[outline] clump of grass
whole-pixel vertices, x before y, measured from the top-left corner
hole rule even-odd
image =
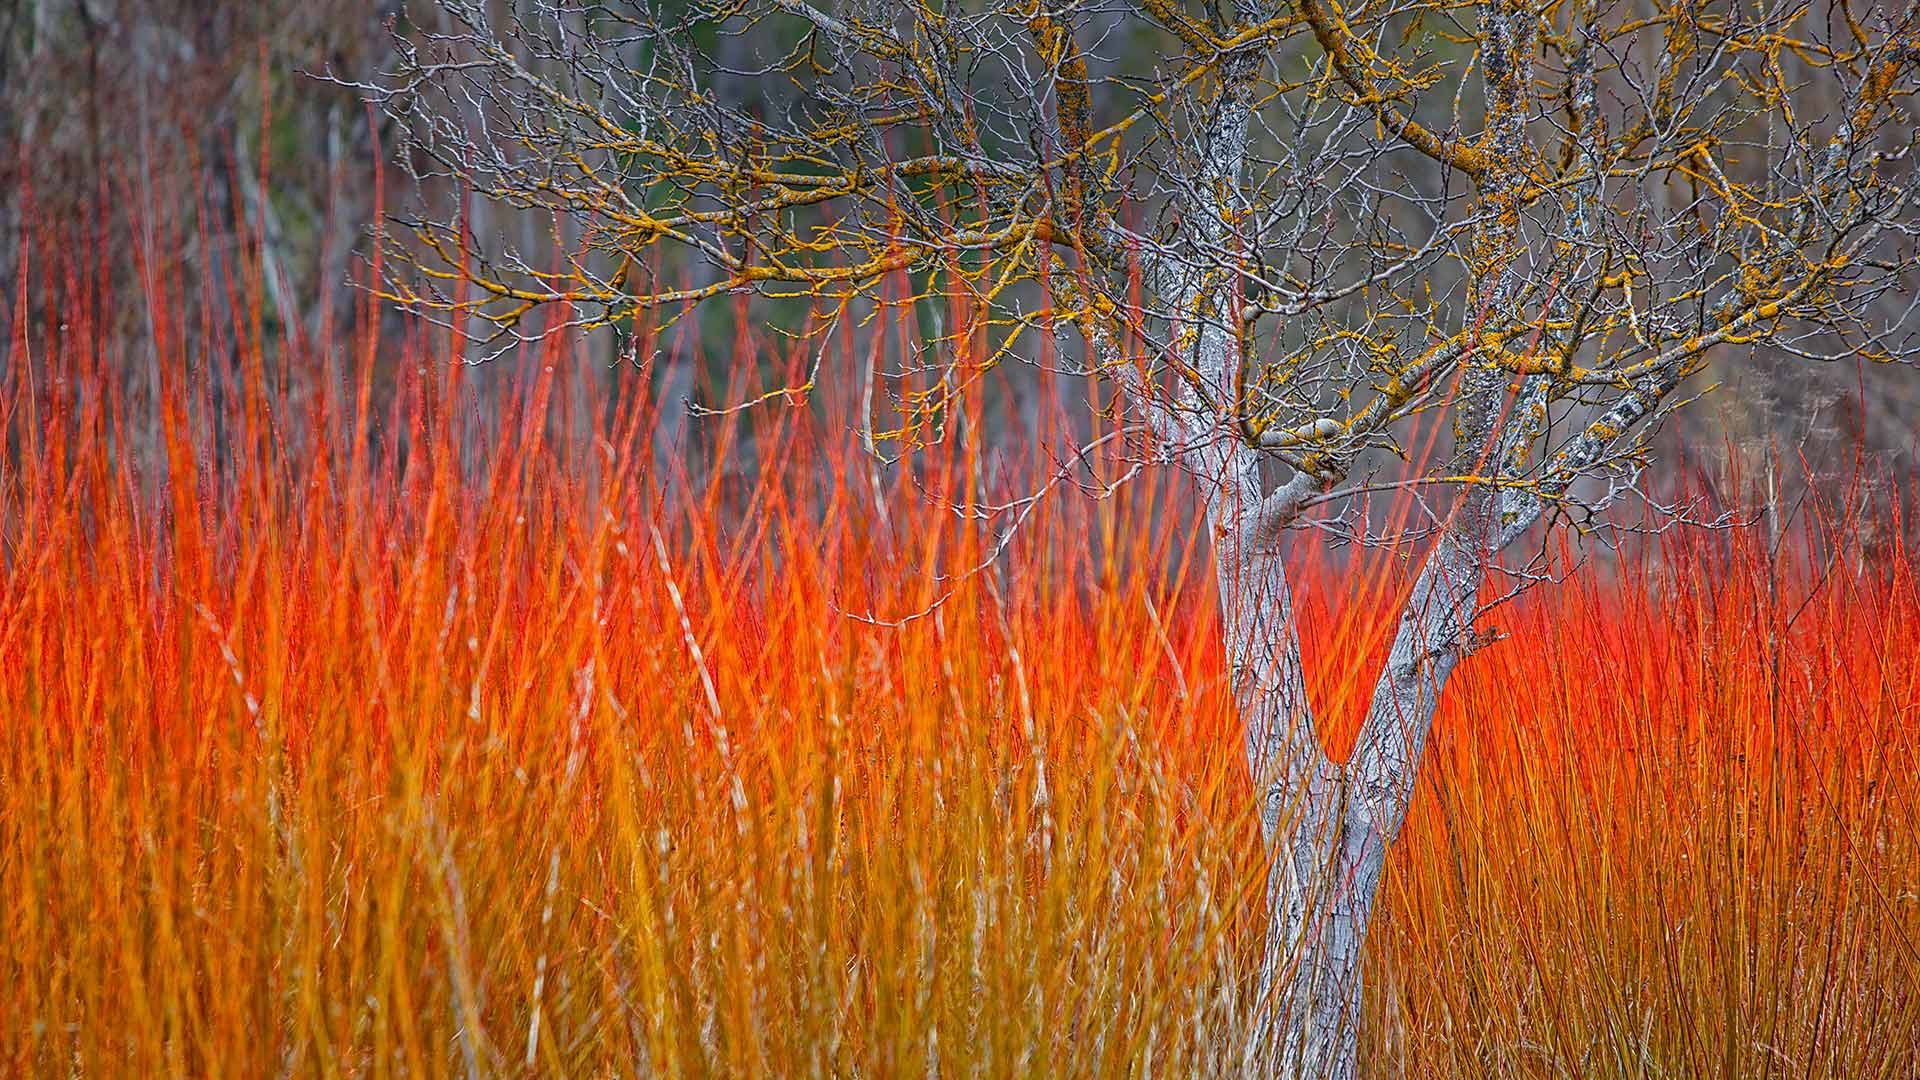
[[[379,340],[371,316],[337,341],[264,341],[257,269],[218,297],[188,296],[153,259],[142,296],[110,296],[73,246],[40,248],[0,383],[0,923],[0,1069],[56,1075],[1227,1075],[1238,1067],[1265,873],[1221,662],[1204,549],[1172,542],[1168,486],[1139,483],[1108,502],[1047,501],[996,572],[956,580],[988,541],[925,488],[965,493],[978,464],[959,453],[878,483],[834,409],[724,425],[694,476],[662,477],[651,440],[657,412],[638,379],[596,404],[562,335],[521,351],[499,436],[478,445],[472,388],[436,333]],[[1844,519],[1780,553],[1748,534],[1673,534],[1515,605],[1499,619],[1510,636],[1454,679],[1418,808],[1391,860],[1386,908],[1371,942],[1366,1056],[1387,1076],[1908,1076],[1920,1062],[1920,744],[1915,737],[1920,611],[1910,556],[1861,561]],[[1329,716],[1356,716],[1404,577],[1388,562],[1308,557],[1300,586],[1314,681]],[[128,341],[102,312],[142,304],[151,331]],[[951,588],[946,603],[896,629],[847,615],[917,612]],[[320,375],[274,374],[268,353]]]
[[[1581,580],[1515,614],[1513,643],[1456,689],[1428,807],[1396,856],[1390,926],[1376,946],[1397,980],[1382,1002],[1415,1075],[1752,1076],[1807,1077],[1892,1076],[1913,1073],[1920,1036],[1920,785],[1914,780],[1920,676],[1913,641],[1920,619],[1911,564],[1904,552],[1880,568],[1845,564],[1851,522],[1820,522],[1826,555],[1772,553],[1757,533],[1674,534],[1611,581]]]

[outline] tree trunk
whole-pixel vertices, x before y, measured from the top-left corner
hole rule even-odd
[[[1371,866],[1345,866],[1337,844],[1330,844],[1306,830],[1296,830],[1276,847],[1292,856],[1292,864],[1278,856],[1269,876],[1269,893],[1273,906],[1261,971],[1260,990],[1266,998],[1256,1026],[1265,1073],[1304,1080],[1353,1080],[1357,1075],[1357,1038],[1360,1020],[1364,939],[1379,881],[1380,859],[1371,859]]]
[[[1230,679],[1245,730],[1245,752],[1258,799],[1263,836],[1273,859],[1268,885],[1270,921],[1258,982],[1258,1000],[1248,1053],[1259,1072],[1294,1077],[1352,1077],[1364,907],[1353,904],[1354,891],[1337,887],[1344,793],[1340,769],[1320,750],[1307,697],[1291,596],[1282,557],[1257,526],[1262,500],[1253,456],[1228,450],[1212,461],[1217,482],[1207,507],[1215,535],[1216,571]]]
[[[1364,945],[1388,850],[1404,819],[1441,689],[1465,645],[1485,564],[1489,500],[1469,497],[1440,537],[1412,590],[1353,753],[1344,765],[1327,758],[1315,734],[1284,561],[1276,546],[1275,495],[1263,495],[1253,452],[1216,449],[1204,465],[1230,679],[1246,732],[1245,751],[1260,807],[1263,835],[1273,858],[1268,884],[1270,921],[1258,977],[1258,1001],[1247,1054],[1257,1073],[1297,1080],[1356,1080]]]
[[[1477,488],[1462,496],[1415,583],[1353,752],[1347,763],[1333,763],[1321,749],[1305,685],[1295,614],[1277,538],[1312,493],[1330,481],[1302,472],[1273,492],[1266,491],[1260,472],[1262,455],[1236,432],[1243,350],[1239,277],[1220,273],[1213,253],[1247,251],[1238,229],[1249,207],[1241,186],[1253,105],[1252,74],[1263,57],[1248,52],[1222,71],[1222,92],[1198,144],[1189,211],[1180,224],[1187,258],[1160,255],[1147,260],[1147,277],[1169,316],[1171,351],[1188,361],[1193,378],[1174,381],[1172,402],[1164,404],[1114,354],[1107,357],[1157,434],[1180,447],[1181,462],[1201,487],[1213,533],[1227,660],[1266,843],[1274,858],[1269,877],[1270,916],[1248,1056],[1256,1071],[1297,1080],[1355,1080],[1363,947],[1388,850],[1403,822],[1439,693],[1466,643],[1491,539],[1492,495]],[[1481,377],[1467,387],[1474,408],[1461,445],[1477,450],[1488,445],[1501,379]]]

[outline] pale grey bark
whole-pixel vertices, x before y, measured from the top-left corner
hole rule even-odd
[[[1489,553],[1490,498],[1477,495],[1436,543],[1407,603],[1352,756],[1344,765],[1328,759],[1315,735],[1283,558],[1263,534],[1261,504],[1245,501],[1250,486],[1230,478],[1209,499],[1225,640],[1236,701],[1246,724],[1246,756],[1261,804],[1261,822],[1273,859],[1268,888],[1271,921],[1259,981],[1262,999],[1249,1049],[1260,1068],[1288,1076],[1348,1079],[1356,1075],[1364,945],[1389,849],[1404,823],[1441,691],[1459,658],[1471,645],[1470,629]]]
[[[1269,927],[1258,977],[1258,1003],[1249,1035],[1248,1062],[1258,1073],[1349,1080],[1356,1076],[1364,945],[1389,847],[1400,830],[1442,685],[1466,641],[1486,553],[1489,495],[1477,494],[1464,501],[1468,517],[1445,532],[1415,587],[1354,754],[1345,765],[1330,760],[1316,736],[1280,535],[1302,506],[1334,477],[1301,473],[1269,493],[1261,478],[1262,453],[1227,426],[1243,356],[1233,284],[1213,260],[1161,256],[1148,267],[1173,316],[1172,347],[1189,356],[1196,380],[1179,385],[1171,403],[1154,403],[1136,384],[1131,388],[1162,439],[1176,442],[1181,463],[1200,486],[1214,539],[1216,576],[1230,680],[1245,730],[1245,756],[1259,801],[1263,836],[1273,860],[1268,879]],[[1218,252],[1232,249],[1251,110],[1244,87],[1228,87],[1202,135],[1199,169],[1187,190],[1216,193],[1220,206],[1189,208],[1181,251]]]
[[[1250,1036],[1249,1059],[1262,1073],[1343,1080],[1356,1076],[1364,946],[1389,850],[1404,824],[1441,692],[1458,661],[1473,646],[1472,625],[1494,548],[1536,518],[1538,506],[1528,508],[1496,534],[1491,491],[1468,494],[1434,545],[1407,602],[1352,755],[1344,764],[1329,759],[1315,733],[1279,529],[1318,484],[1298,481],[1263,494],[1254,452],[1221,439],[1187,451],[1187,463],[1206,494],[1230,679],[1245,728],[1245,754],[1259,800],[1263,833],[1273,859],[1267,888],[1271,919],[1258,983],[1261,1001]]]
[[[1345,764],[1330,760],[1316,734],[1280,535],[1309,499],[1337,477],[1303,472],[1269,493],[1261,479],[1262,453],[1221,421],[1233,410],[1245,344],[1237,328],[1238,307],[1211,261],[1162,261],[1154,269],[1177,313],[1174,346],[1190,348],[1198,384],[1180,387],[1174,405],[1184,465],[1201,487],[1214,537],[1216,575],[1230,679],[1245,729],[1245,755],[1259,801],[1263,836],[1273,859],[1268,880],[1269,926],[1258,978],[1259,1000],[1249,1038],[1249,1062],[1261,1073],[1344,1080],[1356,1077],[1364,947],[1389,849],[1404,822],[1441,690],[1468,642],[1492,543],[1492,491],[1468,492],[1435,545],[1410,596],[1354,751]],[[1184,250],[1221,253],[1235,244],[1230,222],[1240,208],[1251,108],[1241,87],[1230,87],[1202,136],[1201,169],[1188,190],[1222,193],[1218,208],[1190,208]],[[1467,388],[1473,397],[1462,444],[1488,446],[1501,379]]]

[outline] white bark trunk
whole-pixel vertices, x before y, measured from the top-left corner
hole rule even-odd
[[[1471,491],[1436,545],[1412,593],[1353,754],[1345,765],[1330,761],[1320,747],[1307,694],[1290,591],[1277,536],[1318,481],[1304,474],[1272,493],[1262,490],[1260,452],[1246,445],[1235,428],[1241,350],[1239,290],[1231,275],[1219,273],[1218,254],[1242,249],[1236,231],[1246,207],[1241,185],[1251,111],[1249,69],[1234,67],[1197,148],[1199,164],[1181,231],[1191,259],[1151,258],[1148,278],[1170,313],[1172,350],[1189,364],[1193,379],[1175,382],[1171,401],[1162,404],[1136,379],[1128,387],[1155,430],[1180,447],[1183,464],[1201,486],[1215,538],[1217,579],[1231,682],[1246,731],[1245,751],[1273,864],[1268,881],[1271,918],[1261,967],[1249,1059],[1257,1072],[1302,1080],[1356,1080],[1364,943],[1387,853],[1403,822],[1440,691],[1467,642],[1490,537],[1491,495]],[[1480,405],[1467,443],[1485,438],[1486,406]]]
[[[1488,498],[1469,495],[1453,525],[1438,541],[1411,594],[1354,751],[1346,764],[1332,762],[1320,748],[1307,695],[1289,586],[1272,527],[1275,495],[1262,497],[1252,452],[1232,448],[1211,453],[1208,509],[1216,540],[1216,568],[1230,678],[1246,731],[1245,753],[1261,806],[1262,830],[1273,858],[1268,885],[1270,921],[1259,978],[1249,1057],[1256,1073],[1298,1080],[1356,1080],[1365,939],[1389,849],[1403,824],[1441,689],[1465,645],[1487,556]]]

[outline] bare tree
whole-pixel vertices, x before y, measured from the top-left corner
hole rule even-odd
[[[1438,700],[1453,668],[1481,642],[1475,618],[1542,565],[1501,554],[1541,523],[1586,527],[1625,497],[1652,503],[1650,436],[1705,366],[1783,357],[1904,362],[1917,348],[1909,265],[1916,233],[1912,106],[1920,38],[1913,12],[1779,2],[1424,0],[966,0],[693,0],[690,6],[545,0],[504,26],[477,0],[439,0],[459,30],[403,40],[400,66],[370,92],[409,131],[416,160],[492,201],[573,219],[583,239],[558,265],[466,232],[456,209],[394,223],[392,298],[482,327],[504,345],[543,307],[589,329],[647,312],[667,322],[704,300],[739,293],[807,303],[810,335],[883,301],[939,300],[950,316],[891,377],[901,426],[871,437],[921,440],[987,367],[1036,354],[1119,388],[1146,459],[1183,469],[1197,483],[1211,527],[1230,672],[1272,862],[1269,929],[1250,1062],[1288,1076],[1354,1076],[1364,939],[1389,850],[1404,823]],[[1336,762],[1322,749],[1306,688],[1281,536],[1307,522],[1363,542],[1415,542],[1371,533],[1354,497],[1384,487],[1415,491],[1425,507],[1424,555],[1351,757]],[[1428,413],[1452,438],[1438,455],[1408,446]],[[819,363],[799,383],[750,398],[778,401],[819,387]],[[1072,334],[1069,350],[1029,347],[1052,334]],[[1796,107],[1809,85],[1827,110]]]

